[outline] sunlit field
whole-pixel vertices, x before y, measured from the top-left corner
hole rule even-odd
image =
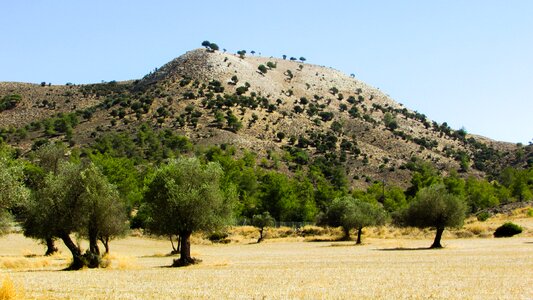
[[[299,298],[355,298],[360,299],[391,298],[479,298],[529,299],[533,297],[533,237],[516,237],[504,239],[484,238],[444,239],[445,250],[426,250],[432,239],[387,239],[367,238],[363,246],[354,246],[352,242],[307,242],[300,239],[271,239],[259,244],[246,242],[226,244],[210,244],[203,242],[193,245],[193,255],[204,260],[201,264],[184,268],[168,268],[174,258],[166,255],[171,250],[169,241],[138,237],[132,237],[112,243],[110,265],[107,269],[90,269],[69,272],[60,270],[68,264],[68,251],[62,247],[61,254],[49,258],[40,256],[43,246],[16,233],[1,238],[0,248],[2,277],[11,279],[17,294],[30,299],[92,299],[97,298],[130,299],[201,298],[259,298],[276,299]]]

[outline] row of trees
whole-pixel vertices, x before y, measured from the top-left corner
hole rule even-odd
[[[466,214],[498,203],[492,199],[507,189],[511,196],[515,191],[525,199],[530,196],[533,175],[531,170],[508,170],[501,175],[506,181],[497,184],[471,178],[465,180],[456,174],[443,177],[427,164],[413,161],[414,174],[411,188],[406,191],[376,183],[364,191],[350,191],[345,181],[338,179],[343,175],[325,165],[315,164],[309,165],[307,170],[300,170],[292,177],[273,171],[268,171],[255,165],[256,159],[254,153],[246,153],[240,158],[235,158],[235,150],[230,147],[213,147],[187,156],[174,152],[179,159],[168,159],[157,167],[141,159],[136,161],[120,152],[107,153],[96,150],[72,151],[58,144],[44,146],[29,155],[27,159],[14,159],[14,152],[4,145],[0,152],[0,207],[4,225],[8,210],[13,212],[22,224],[26,235],[46,242],[48,254],[55,252],[54,240],[62,240],[73,255],[72,270],[85,266],[96,267],[101,265],[101,253],[97,243],[102,243],[108,253],[110,239],[125,234],[130,218],[130,224],[147,229],[154,234],[179,237],[180,259],[175,261],[176,267],[196,262],[190,255],[190,235],[197,230],[212,232],[236,218],[250,218],[260,229],[270,225],[273,220],[308,221],[318,220],[319,224],[343,227],[346,237],[352,228],[358,231],[357,243],[361,242],[362,229],[367,226],[380,225],[391,219],[397,224],[404,226],[432,227],[438,230],[432,247],[441,247],[440,239],[445,228],[461,226]],[[89,241],[89,249],[84,253],[71,239],[72,233],[84,237]]]

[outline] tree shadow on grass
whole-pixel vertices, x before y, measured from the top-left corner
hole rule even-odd
[[[341,242],[354,241],[351,239],[347,239],[343,237],[335,238],[329,238],[325,237],[327,238],[307,238],[303,241],[308,242]]]
[[[411,251],[428,250],[437,250],[442,249],[444,248],[440,248],[422,247],[395,247],[397,248],[392,248],[374,249],[377,251]]]

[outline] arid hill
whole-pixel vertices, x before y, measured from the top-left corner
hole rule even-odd
[[[115,132],[135,134],[140,124],[148,124],[156,130],[169,129],[173,132],[186,136],[198,147],[226,144],[234,145],[239,153],[245,150],[257,153],[262,166],[288,172],[307,167],[310,161],[318,159],[343,168],[353,186],[361,187],[375,181],[384,181],[404,187],[408,185],[413,160],[425,160],[445,172],[454,170],[478,176],[496,172],[504,166],[512,164],[524,164],[533,157],[531,147],[523,147],[469,134],[432,121],[421,113],[409,110],[379,90],[334,69],[305,63],[294,59],[267,58],[198,49],[186,53],[139,80],[85,85],[46,85],[0,82],[0,100],[8,104],[0,114],[0,136],[24,152],[49,139],[66,140],[74,147],[90,144],[103,135]]]

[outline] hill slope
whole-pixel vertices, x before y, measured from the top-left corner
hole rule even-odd
[[[262,166],[287,172],[306,167],[316,159],[342,168],[353,185],[360,187],[376,180],[388,182],[406,187],[410,178],[410,163],[414,158],[430,162],[442,171],[461,170],[477,176],[496,171],[507,164],[523,164],[533,151],[527,146],[524,154],[518,158],[516,151],[525,151],[514,145],[467,134],[461,130],[453,130],[445,124],[438,124],[396,102],[379,90],[334,69],[288,60],[249,56],[242,57],[232,54],[198,49],[186,53],[139,80],[88,85],[47,86],[19,83],[0,83],[0,100],[15,94],[21,96],[15,107],[0,112],[1,136],[26,151],[43,139],[67,139],[73,145],[91,144],[100,137],[110,132],[135,132],[140,124],[148,124],[156,129],[169,129],[187,137],[200,147],[218,144],[232,144],[239,150],[253,151],[262,159]],[[73,118],[68,112],[76,112]]]

